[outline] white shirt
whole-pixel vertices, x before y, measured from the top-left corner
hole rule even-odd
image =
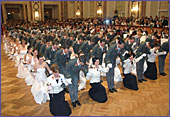
[[[64,75],[60,74],[59,73],[60,77],[58,80],[58,84],[56,81],[56,77],[55,79],[54,75],[52,75],[47,78],[48,86],[49,93],[53,94],[57,94],[61,92],[62,90],[63,92],[63,87],[60,86],[64,83],[66,86],[68,85],[64,77]]]
[[[103,48],[99,43],[99,46],[103,52]]]
[[[86,77],[88,81],[90,79],[90,83],[98,83],[102,80],[100,80],[101,72],[108,72],[109,70],[109,68],[102,68],[100,65],[98,69],[93,65],[92,68],[89,68],[89,72],[88,72]],[[91,79],[89,78],[91,77]]]
[[[148,60],[147,61],[152,63],[155,62],[157,54],[155,53],[154,52],[154,48],[150,50],[151,54],[146,55],[148,56]]]
[[[124,61],[124,66],[123,64],[124,70],[124,74],[128,74],[131,73],[132,69],[133,69],[134,65],[132,64],[130,59],[128,59]]]

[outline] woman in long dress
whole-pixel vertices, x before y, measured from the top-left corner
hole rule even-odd
[[[25,78],[26,76],[26,75],[24,71],[24,66],[23,62],[24,56],[27,52],[27,46],[25,40],[22,40],[21,45],[22,46],[19,46],[18,54],[19,52],[18,57],[18,62],[19,60],[18,69],[18,74],[16,76],[19,78]]]
[[[71,109],[69,105],[65,99],[65,94],[64,87],[68,85],[68,83],[65,79],[64,75],[59,73],[59,69],[57,64],[53,64],[51,67],[51,69],[53,73],[53,74],[48,77],[47,79],[48,83],[47,82],[50,99],[49,108],[50,108],[50,112],[55,116],[69,116],[71,113]]]
[[[35,79],[31,89],[31,91],[34,97],[34,99],[37,104],[41,104],[46,102],[46,101],[50,99],[48,93],[46,84],[47,82],[47,77],[45,73],[46,69],[47,69],[50,74],[51,72],[51,71],[47,64],[47,63],[44,62],[44,59],[42,55],[38,55],[38,63],[34,65],[35,77]]]
[[[89,92],[89,96],[94,100],[98,102],[103,103],[107,101],[107,96],[105,88],[101,83],[101,72],[108,72],[109,70],[109,68],[102,68],[99,64],[99,59],[97,58],[93,58],[92,60],[93,64],[89,69],[89,70],[86,77],[89,81],[90,78],[90,84],[92,88],[90,88]]]
[[[20,39],[16,39],[16,41],[14,47],[14,55],[12,56],[14,56],[13,60],[14,60],[16,64],[15,63],[15,67],[18,67],[18,64],[19,62],[17,58],[18,58],[18,50],[20,45],[19,40]]]
[[[27,85],[32,85],[34,81],[35,77],[34,79],[34,73],[32,72],[33,68],[34,65],[38,63],[38,57],[37,59],[38,52],[35,48],[33,51],[33,57],[32,54],[32,49],[33,48],[29,47],[28,52],[24,57],[24,59],[26,66],[25,64],[26,67],[25,72],[27,75],[25,81]]]
[[[133,55],[127,54],[125,56],[126,60],[125,58],[123,66],[124,68],[124,73],[123,73],[125,78],[123,78],[123,83],[126,88],[134,90],[138,90],[138,87],[136,77],[135,75],[131,74],[132,70],[134,66],[133,59]]]
[[[155,47],[149,51],[152,53],[147,56],[148,57],[147,62],[147,66],[148,66],[145,72],[144,71],[144,76],[152,80],[156,80],[157,78],[157,72],[156,61],[155,63],[156,59],[157,54],[158,55],[162,55],[165,53],[163,52],[158,52],[158,50],[160,47],[160,45],[159,44],[155,44]]]

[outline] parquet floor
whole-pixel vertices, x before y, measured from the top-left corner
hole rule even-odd
[[[111,94],[107,91],[108,97],[108,101],[105,103],[98,103],[93,101],[88,95],[88,90],[90,87],[89,82],[87,82],[87,88],[79,92],[79,99],[82,104],[81,107],[72,108],[72,112],[71,116],[169,116],[169,55],[167,56],[166,61],[165,71],[168,75],[164,77],[158,75],[158,79],[155,81],[148,80],[147,82],[141,83],[138,84],[139,90],[137,91],[129,90],[122,86],[122,82],[117,83],[116,86],[119,92]],[[24,79],[20,79],[16,77],[17,72],[17,68],[14,67],[15,63],[8,59],[8,58],[4,51],[1,45],[1,116],[52,116],[49,110],[49,102],[40,105],[36,104],[34,100],[30,90],[32,86],[26,86]],[[108,90],[106,80],[104,80],[103,84]],[[70,99],[68,94],[66,94],[66,99],[70,103]]]

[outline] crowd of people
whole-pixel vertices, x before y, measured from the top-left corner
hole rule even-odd
[[[10,60],[15,61],[18,72],[17,77],[25,79],[25,83],[31,87],[31,91],[35,101],[38,105],[49,101],[50,112],[55,116],[60,115],[71,115],[71,109],[65,98],[65,92],[70,94],[70,97],[73,107],[81,106],[78,96],[79,91],[86,88],[86,81],[90,80],[91,87],[88,92],[89,96],[95,101],[102,103],[106,102],[108,97],[107,96],[106,89],[102,84],[101,76],[106,76],[109,93],[117,92],[115,85],[115,81],[123,81],[123,85],[127,88],[134,90],[138,90],[138,83],[146,82],[147,81],[144,76],[152,80],[156,80],[157,78],[156,56],[158,56],[159,75],[165,76],[166,74],[164,71],[166,57],[169,52],[169,30],[164,28],[160,30],[152,30],[149,32],[144,28],[130,27],[126,26],[121,28],[114,23],[106,24],[100,22],[105,20],[104,19],[91,19],[71,20],[63,22],[40,22],[36,24],[23,23],[21,24],[7,24],[4,31],[3,41],[5,53],[8,54]],[[152,22],[162,21],[157,18],[154,21],[152,17],[148,18],[140,19],[140,24],[145,25],[150,25],[152,20]],[[117,21],[121,26],[124,21],[134,21],[130,19],[116,17],[114,21],[119,20]],[[123,76],[121,74],[120,70],[122,68]]]

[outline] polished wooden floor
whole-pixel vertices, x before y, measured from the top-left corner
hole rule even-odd
[[[122,86],[122,82],[116,84],[118,91],[117,93],[109,93],[108,90],[106,80],[104,80],[103,85],[107,88],[108,100],[106,103],[98,103],[93,101],[88,95],[88,90],[90,86],[88,81],[86,89],[79,92],[79,99],[82,104],[81,107],[72,108],[72,112],[71,116],[169,116],[169,55],[166,59],[165,71],[168,75],[164,77],[159,75],[157,80],[155,81],[148,80],[147,82],[141,83],[138,84],[139,90],[137,91],[129,90]],[[24,79],[20,79],[16,77],[17,72],[17,68],[14,67],[15,63],[8,59],[8,58],[4,51],[1,44],[1,116],[52,116],[49,110],[49,102],[40,105],[36,104],[34,100],[30,90],[32,86],[26,86]],[[70,104],[70,99],[68,94],[66,94],[66,98]]]

